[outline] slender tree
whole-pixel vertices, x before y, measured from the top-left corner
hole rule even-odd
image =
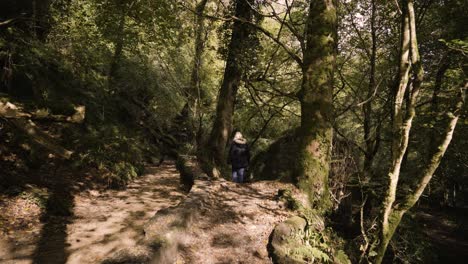
[[[364,116],[364,138],[366,149],[363,169],[365,174],[370,175],[372,174],[371,171],[374,158],[378,150],[379,145],[378,142],[377,128],[372,119],[373,118],[372,111],[374,93],[376,92],[376,67],[377,45],[377,36],[376,31],[377,31],[375,23],[376,17],[376,0],[372,0],[371,3],[370,25],[371,35],[370,66],[369,83],[367,93],[367,100],[364,104],[363,108]]]
[[[395,94],[393,114],[392,164],[387,175],[388,185],[387,190],[383,199],[382,210],[379,233],[373,242],[376,254],[370,254],[370,260],[374,263],[381,263],[389,243],[404,214],[417,202],[439,164],[450,142],[464,102],[464,95],[468,84],[465,80],[460,89],[459,98],[453,112],[449,114],[449,121],[442,139],[435,150],[433,151],[428,160],[415,178],[417,182],[412,191],[404,195],[402,199],[397,200],[397,188],[403,160],[407,150],[413,119],[416,113],[416,103],[424,76],[424,72],[418,48],[418,43],[416,33],[416,21],[413,0],[404,0],[402,8],[402,33],[401,50],[399,72],[399,84]],[[407,94],[406,107],[404,107],[404,102],[405,94]],[[412,73],[412,78],[410,81],[410,73]]]
[[[207,145],[209,162],[214,165],[213,174],[216,177],[219,173],[217,168],[225,164],[225,149],[232,130],[232,121],[236,96],[241,79],[245,69],[249,65],[246,65],[245,51],[249,48],[248,44],[253,31],[250,25],[253,19],[253,12],[252,7],[255,0],[235,0],[235,17],[240,18],[234,21],[231,38],[228,48],[228,52],[223,81],[221,86],[217,103],[216,114],[213,125]]]
[[[115,47],[113,55],[111,61],[108,76],[108,82],[109,90],[113,89],[114,82],[119,68],[119,64],[124,50],[125,32],[124,34],[127,12],[126,7],[123,3],[119,3],[119,9],[120,13],[119,15],[118,26],[114,42]]]
[[[205,46],[205,27],[203,14],[208,1],[209,0],[202,0],[196,5],[195,22],[195,39],[194,48],[195,52],[194,56],[190,82],[186,92],[187,102],[186,106],[183,108],[187,108],[188,112],[187,116],[189,120],[187,120],[190,126],[189,129],[195,133],[197,147],[200,143],[200,132],[201,125],[197,125],[197,119],[201,118],[201,102],[203,93],[201,90],[200,72],[202,67],[202,57]]]

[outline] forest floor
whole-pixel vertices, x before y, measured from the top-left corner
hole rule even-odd
[[[289,189],[299,196],[297,189],[293,185],[284,183],[268,181],[240,184],[235,183],[221,179],[216,181],[196,181],[190,193],[186,202],[180,205],[184,212],[193,211],[190,221],[185,231],[178,235],[178,251],[173,258],[174,263],[206,264],[237,263],[259,264],[272,262],[267,249],[271,233],[276,225],[294,215],[293,211],[287,209],[283,201],[278,200],[277,194],[279,189]],[[194,206],[190,200],[196,200],[201,202]]]
[[[468,208],[447,208],[437,210],[433,208],[420,208],[416,215],[416,220],[424,227],[423,229],[429,243],[433,246],[436,257],[437,256],[440,263],[447,263],[456,264],[467,263],[468,255]]]
[[[27,197],[21,196],[11,197],[3,196],[0,200],[0,263],[17,264],[36,263],[40,264],[67,263],[74,264],[99,263],[102,258],[108,254],[125,247],[135,245],[142,234],[143,226],[158,210],[176,205],[185,197],[185,193],[179,187],[179,175],[173,164],[166,164],[159,167],[149,167],[144,175],[131,183],[123,190],[88,189],[72,195],[73,204],[69,216],[41,215],[41,208]]]
[[[134,247],[143,236],[144,225],[157,211],[177,205],[187,197],[180,185],[179,175],[173,163],[168,163],[158,167],[148,167],[146,174],[131,183],[124,190],[107,190],[100,188],[83,188],[76,192],[67,190],[62,193],[58,190],[56,199],[71,199],[70,212],[68,216],[48,215],[48,210],[40,207],[36,201],[27,195],[8,196],[0,193],[0,264],[61,263],[78,264],[99,263],[108,256],[124,248]],[[199,185],[206,194],[213,198],[211,204],[203,210],[209,210],[200,221],[194,222],[190,229],[190,235],[185,242],[189,243],[179,254],[181,263],[271,263],[267,250],[268,239],[275,225],[289,217],[292,213],[275,197],[279,189],[293,186],[288,184],[264,182],[241,184],[221,180],[216,182],[204,181]]]
[[[121,249],[132,248],[139,244],[144,236],[144,227],[158,211],[171,210],[177,206],[188,211],[192,204],[187,203],[188,198],[201,198],[202,206],[196,209],[197,215],[184,232],[177,254],[177,263],[271,263],[267,248],[269,237],[275,225],[287,219],[293,213],[276,197],[279,189],[294,189],[293,185],[276,182],[258,182],[243,184],[238,184],[223,180],[211,181],[197,181],[189,194],[185,193],[180,184],[179,175],[173,163],[168,162],[159,167],[148,167],[145,174],[121,190],[107,190],[94,186],[82,188],[83,183],[77,182],[75,191],[57,188],[51,199],[67,199],[71,201],[68,216],[59,216],[43,207],[30,195],[17,195],[13,196],[0,193],[0,264],[8,264],[45,263],[50,264],[61,263],[78,264],[99,263],[104,259]],[[455,211],[446,211],[422,210],[417,213],[417,219],[424,227],[427,237],[437,250],[440,259],[447,263],[463,263],[468,257],[467,224],[466,208]]]

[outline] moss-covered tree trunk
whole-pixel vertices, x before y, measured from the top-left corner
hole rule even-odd
[[[228,48],[228,54],[224,73],[224,77],[219,94],[214,122],[207,145],[209,162],[214,166],[213,174],[217,174],[217,168],[221,167],[226,163],[225,150],[230,135],[232,131],[232,123],[235,101],[237,92],[244,69],[248,65],[243,65],[242,61],[245,61],[244,54],[247,49],[252,48],[247,45],[249,37],[252,33],[252,29],[248,23],[243,21],[252,21],[253,15],[252,7],[254,0],[236,0],[235,16],[240,19],[235,20],[230,41]]]
[[[299,187],[307,193],[313,205],[326,209],[328,202],[328,176],[330,168],[333,128],[332,130],[333,112],[332,97],[334,68],[336,55],[336,38],[337,20],[335,7],[332,0],[323,0],[319,1],[311,1],[306,25],[305,44],[302,72],[303,76],[302,87],[299,97],[301,104],[301,127],[296,131],[299,138],[298,163],[298,174],[296,175]]]

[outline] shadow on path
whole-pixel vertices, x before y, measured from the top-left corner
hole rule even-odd
[[[100,263],[103,257],[122,248],[135,246],[143,234],[144,224],[159,210],[177,205],[187,194],[180,189],[179,175],[173,163],[167,162],[159,167],[147,167],[145,174],[128,184],[127,188],[106,190],[94,187],[86,183],[71,184],[76,176],[65,171],[58,173],[61,178],[47,178],[47,192],[41,198],[45,199],[43,212],[40,218],[38,213],[35,219],[40,219],[41,225],[37,222],[28,230],[21,230],[11,232],[7,238],[0,237],[0,264],[89,264]]]
[[[69,186],[65,182],[60,182],[55,185],[47,201],[45,213],[42,215],[41,220],[44,224],[41,231],[37,246],[33,255],[33,264],[57,264],[66,263],[69,256],[66,248],[68,247],[67,240],[67,225],[70,223],[73,216],[74,202],[74,196]]]

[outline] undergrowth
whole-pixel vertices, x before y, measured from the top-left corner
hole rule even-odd
[[[84,106],[86,110],[85,120],[80,124],[73,124],[51,120],[32,120],[38,127],[52,138],[57,145],[74,152],[70,165],[78,170],[94,170],[96,180],[101,181],[110,187],[116,187],[124,185],[142,173],[146,161],[158,159],[166,147],[148,131],[166,127],[178,112],[180,101],[177,94],[161,86],[163,76],[154,66],[152,61],[143,56],[128,56],[125,52],[120,59],[120,67],[114,74],[113,82],[109,82],[110,51],[105,43],[93,43],[89,45],[72,47],[65,51],[59,42],[39,40],[20,27],[11,27],[0,33],[0,60],[3,64],[0,86],[0,99],[22,106],[26,112],[34,112],[39,111],[45,115],[71,116],[76,106]],[[13,179],[13,175],[24,175],[37,171],[46,164],[53,166],[63,162],[49,155],[48,151],[17,130],[7,118],[0,120],[0,168],[8,175],[0,175],[3,185],[3,177]],[[13,180],[8,180],[5,187],[16,184]]]
[[[306,229],[295,232],[291,236],[287,238],[287,244],[294,245],[288,249],[287,255],[296,261],[308,263],[329,263],[350,264],[351,262],[344,250],[345,242],[331,227],[325,227],[325,222],[320,212],[311,208],[305,206],[297,199],[294,196],[290,189],[279,190],[277,197],[284,202],[288,209],[295,211],[303,218],[307,221]]]

